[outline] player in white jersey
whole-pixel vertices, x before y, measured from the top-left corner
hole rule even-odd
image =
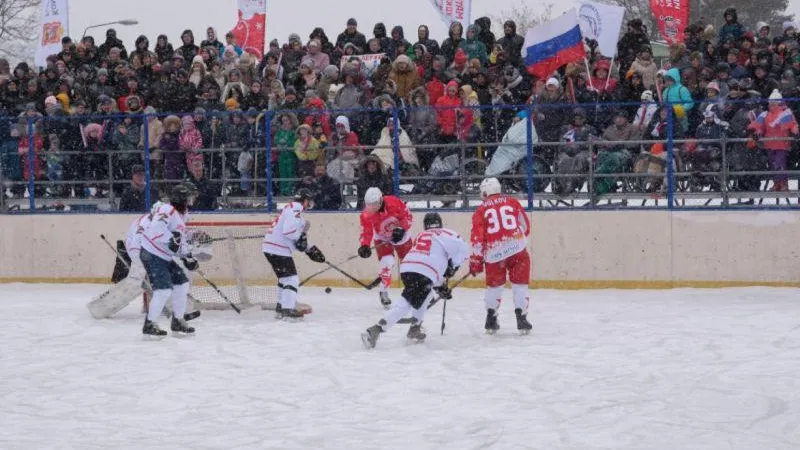
[[[154,213],[150,222],[142,232],[140,256],[153,289],[153,295],[143,329],[145,335],[165,336],[166,332],[158,327],[156,322],[170,297],[172,301],[173,317],[171,323],[171,330],[176,333],[194,333],[194,328],[188,326],[184,318],[190,283],[184,271],[174,259],[179,256],[188,270],[196,270],[199,264],[192,256],[190,248],[186,243],[185,225],[188,213],[188,208],[192,203],[195,192],[188,184],[180,184],[173,188],[170,195],[170,203],[161,206]]]
[[[377,324],[367,329],[361,336],[365,348],[374,348],[381,333],[386,331],[412,310],[412,322],[407,334],[407,338],[421,343],[426,337],[422,328],[425,312],[433,297],[434,290],[443,298],[448,299],[452,297],[446,281],[456,273],[460,265],[469,257],[470,249],[468,245],[455,231],[442,227],[441,217],[436,213],[427,213],[424,218],[424,231],[418,235],[412,248],[401,262],[400,273],[404,288],[401,301],[397,302],[393,306]]]
[[[308,242],[307,233],[310,226],[303,214],[306,209],[313,207],[313,194],[307,189],[300,189],[296,194],[293,201],[286,205],[277,219],[272,224],[265,236],[262,246],[262,250],[278,279],[277,294],[276,318],[301,318],[304,314],[297,309],[297,295],[299,283],[296,266],[292,255],[295,250],[306,253],[312,261],[322,263],[326,261],[322,252],[315,246],[309,246]]]
[[[118,240],[118,255],[112,281],[116,283],[112,288],[94,298],[87,306],[93,317],[97,319],[108,318],[112,316],[123,309],[144,292],[144,283],[146,272],[140,260],[141,238],[141,232],[150,222],[153,212],[164,204],[159,201],[154,204],[150,212],[139,217],[131,224],[127,232],[125,241],[123,246]]]

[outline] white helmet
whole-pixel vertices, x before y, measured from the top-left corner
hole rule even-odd
[[[376,187],[371,187],[366,191],[364,199],[364,203],[368,205],[373,204],[380,204],[382,200],[383,195],[380,189]]]
[[[487,178],[482,181],[480,185],[480,191],[482,198],[486,198],[492,195],[500,194],[502,190],[501,184],[497,178],[491,177],[493,178]]]

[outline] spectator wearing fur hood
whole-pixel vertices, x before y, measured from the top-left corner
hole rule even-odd
[[[401,98],[408,98],[410,92],[421,85],[421,81],[414,65],[409,57],[405,55],[398,55],[394,62],[389,77],[397,85],[397,95]]]
[[[393,118],[389,118],[381,131],[379,140],[371,154],[380,158],[386,168],[391,171],[394,167],[394,149],[393,144],[394,124]],[[397,132],[401,170],[406,166],[410,166],[414,168],[418,169],[420,165],[417,156],[417,152],[407,132],[401,126]]]

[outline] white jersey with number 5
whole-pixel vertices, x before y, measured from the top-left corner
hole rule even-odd
[[[444,228],[432,228],[419,234],[415,240],[413,247],[402,261],[400,267],[400,272],[405,273],[409,272],[418,273],[427,277],[433,281],[435,286],[439,286],[445,281],[444,274],[448,266],[448,261],[452,260],[454,266],[460,266],[469,256],[469,246],[455,231]]]
[[[273,255],[286,256],[292,256],[295,249],[295,244],[303,232],[307,231],[307,222],[303,215],[304,209],[302,204],[297,202],[291,202],[284,207],[278,219],[273,222],[266,234],[262,246],[262,251]]]
[[[186,243],[185,224],[188,214],[180,214],[171,204],[164,204],[155,211],[149,224],[143,229],[141,243],[142,249],[146,250],[150,253],[168,261],[177,256],[184,256],[190,253]],[[176,254],[168,247],[172,240],[174,231],[181,233],[181,246]]]
[[[512,197],[500,194],[496,194],[489,197],[477,208],[472,217],[471,243],[473,247],[473,255],[483,258],[486,263],[496,263],[527,249],[527,239],[530,233],[530,224],[526,213],[519,201]]]

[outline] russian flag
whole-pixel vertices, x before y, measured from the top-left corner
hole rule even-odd
[[[555,70],[568,63],[578,61],[585,57],[584,46],[576,11],[571,9],[561,16],[549,22],[538,25],[527,31],[522,53],[528,73],[541,79],[550,76]]]

